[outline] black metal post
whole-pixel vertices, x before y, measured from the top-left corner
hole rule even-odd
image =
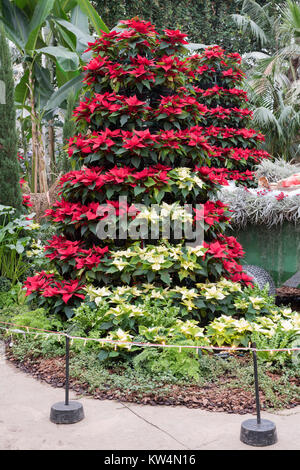
[[[82,404],[76,401],[69,401],[69,367],[70,339],[67,332],[65,337],[66,341],[65,346],[66,346],[65,351],[65,402],[58,402],[52,405],[50,412],[50,419],[53,423],[58,424],[72,424],[78,422],[84,418],[84,412]]]
[[[65,365],[65,405],[69,405],[69,338],[70,337],[66,336],[66,346]]]
[[[252,352],[253,357],[254,373],[255,389],[256,401],[256,405],[257,423],[259,424],[261,423],[260,404],[259,393],[258,374],[257,361],[257,357],[256,352],[254,349]],[[254,343],[253,342],[252,347],[256,349],[256,343]]]
[[[265,419],[261,419],[260,410],[259,390],[258,377],[257,359],[256,350],[252,350],[254,370],[255,393],[256,399],[256,409],[257,419],[249,419],[243,422],[241,426],[240,439],[245,444],[259,447],[272,445],[277,442],[277,434],[276,427],[274,423],[270,421]],[[256,343],[252,343],[252,348],[256,349]]]

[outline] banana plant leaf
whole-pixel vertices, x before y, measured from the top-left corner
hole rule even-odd
[[[69,81],[53,93],[46,105],[44,109],[45,111],[49,111],[54,110],[60,107],[63,107],[63,104],[67,99],[70,93],[76,94],[80,91],[83,86],[82,80],[84,76],[82,72],[80,74]]]
[[[75,53],[62,46],[47,46],[49,47],[44,47],[35,51],[38,53],[42,53],[55,58],[60,66],[65,72],[78,70],[79,66],[79,59],[78,54]]]
[[[29,31],[30,31],[28,39],[25,46],[25,49],[29,55],[34,54],[35,49],[37,40],[41,30],[41,28],[45,21],[48,16],[53,8],[55,0],[43,0],[38,2],[34,10],[33,15],[30,21],[29,26]]]

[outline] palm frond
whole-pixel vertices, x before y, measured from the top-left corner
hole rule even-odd
[[[260,51],[255,51],[251,52],[243,54],[242,58],[244,61],[253,60],[257,61],[263,59],[269,59],[270,57],[271,56],[266,53],[264,53]]]
[[[299,108],[300,100],[300,80],[296,80],[296,81],[292,83],[290,87],[287,91],[285,97],[286,104],[288,104],[292,106],[298,106]]]
[[[253,21],[260,25],[261,28],[267,27],[267,29],[270,29],[270,21],[272,21],[269,14],[269,10],[270,2],[269,2],[262,6],[254,0],[244,0],[242,8],[242,12],[245,16],[249,16]]]
[[[281,10],[282,22],[280,26],[280,31],[289,35],[293,36],[300,37],[300,6],[299,2],[295,2],[288,0],[286,5]]]
[[[244,0],[241,11],[239,15],[232,15],[233,19],[243,31],[249,32],[267,49],[262,52],[253,51],[243,56],[243,61],[247,68],[244,87],[247,92],[250,103],[254,109],[253,119],[255,124],[265,135],[265,149],[271,154],[284,157],[286,159],[293,158],[300,153],[300,82],[299,78],[300,36],[300,1],[287,0],[283,9],[271,2],[262,6],[254,0]]]
[[[274,57],[275,56],[268,56],[268,57],[258,60],[253,69],[253,74],[262,75],[264,75],[266,69],[270,70],[274,69],[277,63]]]
[[[255,76],[250,79],[250,84],[253,92],[258,96],[262,97],[265,95],[273,94],[273,88],[274,88],[272,83],[268,77],[264,75],[258,75],[260,76]]]
[[[276,132],[279,138],[283,135],[283,131],[281,126],[279,122],[273,112],[269,109],[261,106],[261,107],[256,108],[253,113],[253,122],[259,127],[264,130],[265,129],[269,129],[271,128],[276,131]]]
[[[278,120],[279,123],[282,127],[289,126],[290,130],[293,124],[294,117],[295,119],[297,114],[292,106],[286,105],[284,105],[281,110],[279,115]]]
[[[300,44],[294,43],[292,43],[282,48],[276,52],[275,57],[281,60],[284,60],[289,59],[295,56],[299,56],[300,54]]]
[[[246,16],[238,14],[232,14],[231,16],[233,20],[241,30],[245,33],[248,28],[248,26],[250,30],[255,39],[256,39],[263,45],[267,44],[268,40],[268,39],[265,33],[261,27],[254,21],[250,18]]]

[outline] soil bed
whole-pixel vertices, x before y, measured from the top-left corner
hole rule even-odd
[[[208,410],[239,414],[256,413],[254,387],[237,387],[233,381],[234,377],[226,376],[219,378],[218,383],[208,383],[204,385],[188,385],[166,384],[165,392],[160,386],[150,392],[143,393],[132,390],[123,390],[119,388],[96,389],[91,390],[90,385],[79,380],[71,374],[70,381],[70,388],[78,395],[85,395],[102,400],[106,399],[152,405],[185,406],[189,408],[198,408]],[[11,350],[7,349],[6,358],[18,368],[36,378],[54,387],[64,388],[65,382],[65,362],[63,357],[45,358],[41,357],[37,358],[27,357],[23,362],[14,357]],[[275,409],[261,390],[260,395],[261,409]],[[288,401],[284,399],[283,408],[292,408],[300,404],[299,396]],[[271,373],[266,374],[274,381],[278,381],[281,374]],[[300,378],[290,378],[291,383],[300,387]],[[240,357],[241,367],[246,358]],[[277,393],[279,401],[281,396]],[[111,369],[111,373],[117,372]]]
[[[276,289],[276,304],[279,305],[290,305],[293,310],[295,310],[300,311],[300,288],[296,288],[284,286],[280,286],[282,287]]]

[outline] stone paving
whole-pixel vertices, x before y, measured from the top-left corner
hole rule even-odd
[[[0,450],[181,450],[257,450],[240,442],[239,438],[241,423],[252,416],[211,412],[203,410],[166,406],[147,406],[123,403],[109,400],[102,401],[84,397],[76,397],[71,391],[70,398],[80,401],[84,406],[85,419],[73,425],[57,425],[49,421],[50,409],[53,404],[64,399],[64,390],[51,387],[22,372],[6,361],[2,352],[0,359]],[[275,414],[262,413],[262,417],[275,422],[279,441],[274,445],[262,449],[269,450],[300,450],[300,406],[294,409],[281,411]]]

